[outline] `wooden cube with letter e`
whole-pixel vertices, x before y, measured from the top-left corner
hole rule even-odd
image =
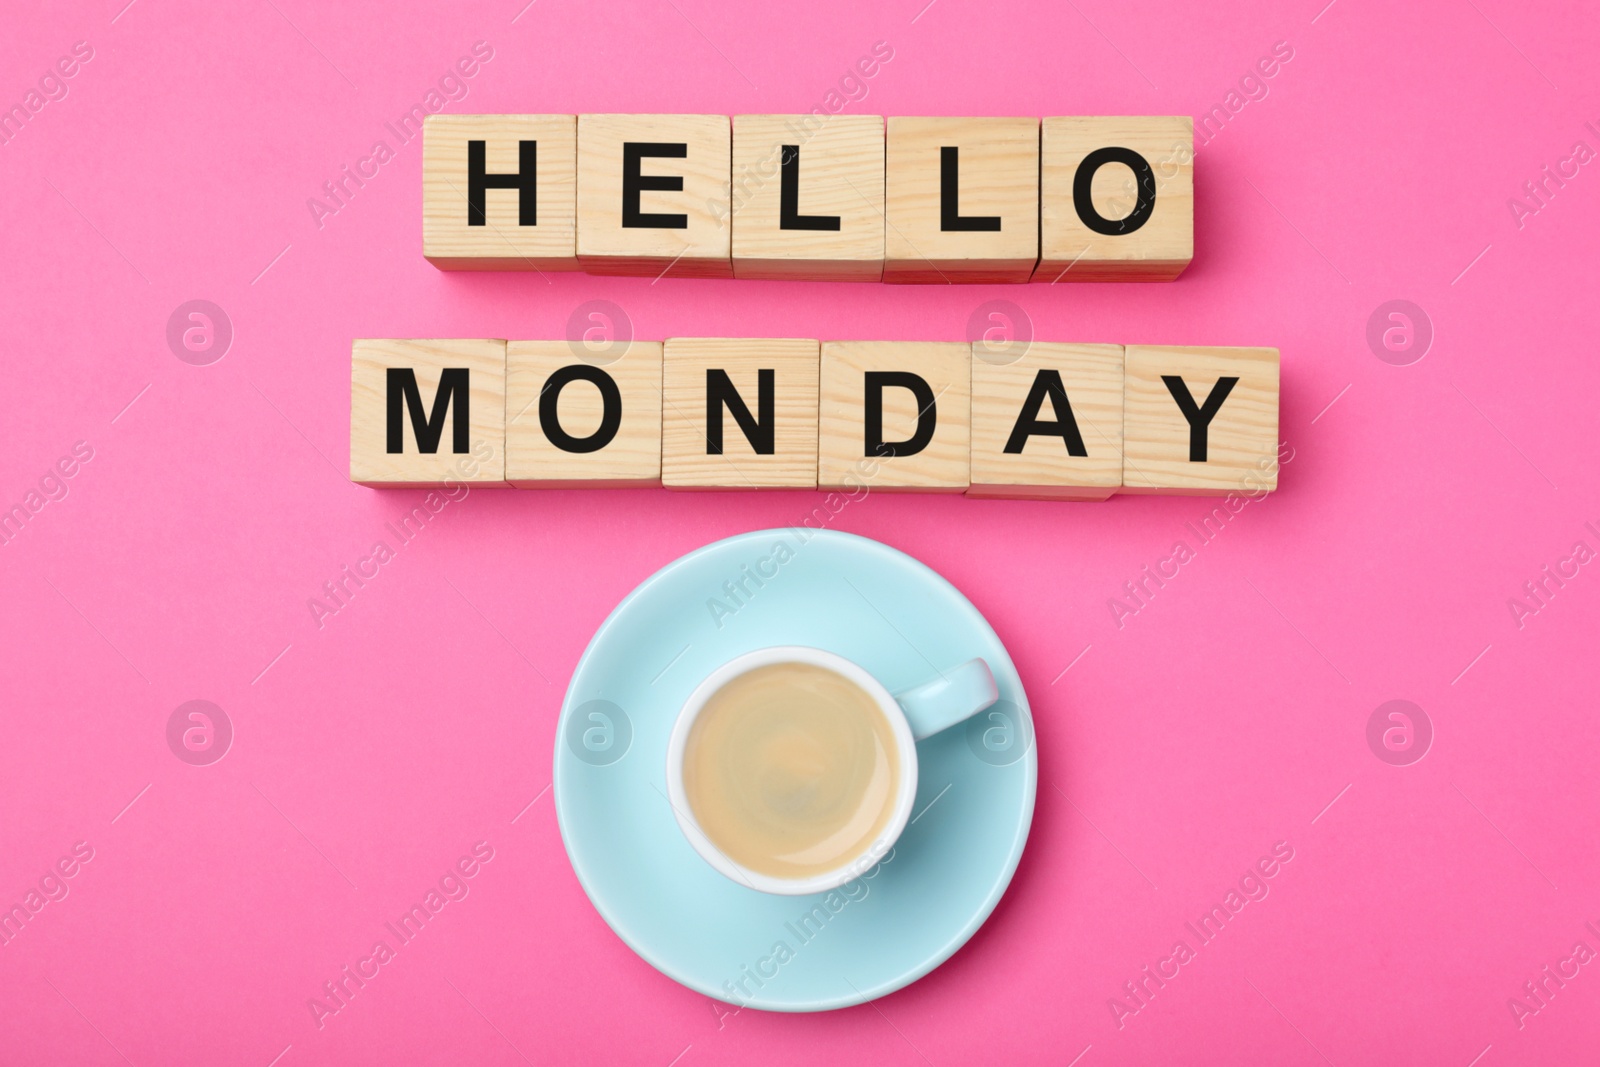
[[[733,270],[737,278],[846,281],[880,281],[884,256],[884,125],[881,116],[809,115],[742,115],[733,117],[732,234]]]
[[[951,118],[891,117],[887,120],[886,175],[885,282],[934,283],[1026,282],[1032,275],[1039,255],[1039,122],[1033,118]]]
[[[1042,122],[1040,260],[1033,281],[1158,281],[1175,279],[1189,264],[1193,254],[1193,120],[1187,116],[1171,117],[1046,117]]]
[[[1259,494],[1277,488],[1279,439],[1279,351],[1274,348],[1193,347],[1130,345],[1126,347],[1124,412],[1125,424],[1124,492],[1193,495]]]
[[[423,248],[425,257],[440,269],[577,271],[576,252],[576,117],[572,115],[435,115],[426,118],[423,131]]]
[[[613,488],[660,485],[662,342],[618,340],[597,348],[580,341],[512,341],[507,344],[506,479],[517,488]]]
[[[671,338],[664,343],[662,383],[662,481],[669,488],[812,488],[816,487],[819,341],[814,340],[747,338],[733,339]]]
[[[972,443],[970,496],[1068,500],[1104,500],[1122,485],[1124,439],[1123,416],[1124,358],[1122,346],[1111,344],[1073,344],[1033,341],[1026,344],[991,348],[980,342],[973,343],[972,378]]]
[[[583,269],[591,274],[716,278],[732,278],[730,201],[731,133],[728,116],[587,114],[578,116],[578,256]]]
[[[822,343],[819,412],[818,484],[820,488],[887,489],[961,492],[968,486],[971,345],[962,342],[844,341]]]
[[[350,480],[373,487],[422,487],[461,483],[476,485],[504,485],[506,341],[483,339],[416,340],[358,339],[352,344]]]

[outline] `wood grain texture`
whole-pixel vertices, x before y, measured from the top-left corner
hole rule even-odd
[[[1159,281],[1175,279],[1189,264],[1193,254],[1193,122],[1189,116],[1170,117],[1046,117],[1042,124],[1041,189],[1041,257],[1033,281]],[[1147,220],[1126,234],[1102,234],[1086,226],[1075,205],[1074,184],[1081,164],[1090,153],[1103,148],[1125,148],[1139,155],[1149,166],[1155,193]],[[1134,170],[1122,162],[1109,162],[1095,169],[1089,188],[1096,212],[1106,220],[1122,220],[1133,212],[1140,198]]]
[[[971,346],[964,342],[833,341],[821,345],[818,462],[817,484],[821,487],[963,492],[968,486]],[[910,372],[923,379],[934,403],[925,409],[911,389],[893,385],[882,389],[882,441],[890,448],[887,453],[868,450],[865,434],[866,376],[867,372]],[[893,445],[914,440],[921,417],[934,419],[932,438],[915,454],[894,454]]]
[[[622,488],[660,485],[661,478],[661,397],[662,343],[634,340],[596,358],[582,342],[556,341],[512,341],[507,344],[506,443],[506,480],[516,488]],[[541,399],[554,373],[575,366],[606,375],[614,384],[620,403],[620,420],[610,441],[595,451],[576,452],[560,449],[544,431],[541,420]],[[556,416],[560,430],[575,438],[587,439],[602,429],[604,409],[600,385],[581,377],[564,383],[557,393]]]
[[[579,269],[576,253],[576,117],[572,115],[435,115],[426,117],[423,134],[423,255],[439,269],[572,271]],[[485,171],[489,174],[520,174],[519,143],[525,139],[537,143],[536,223],[529,226],[520,225],[518,190],[489,188],[484,194],[485,225],[468,224],[468,142],[477,140],[485,143]]]
[[[885,282],[907,283],[1022,282],[1030,279],[1038,259],[1039,183],[1039,124],[1036,118],[950,118],[890,117],[887,121],[886,178]],[[943,231],[941,215],[941,148],[958,147],[959,193],[956,206],[961,217],[1000,217],[1001,229],[991,232]]]
[[[1104,500],[1123,483],[1123,347],[1110,344],[1073,344],[1033,341],[1017,359],[1012,348],[996,349],[996,356],[986,356],[982,344],[975,344],[972,365],[972,439],[970,496],[1033,499]],[[1086,456],[1073,456],[1064,436],[1042,434],[1026,436],[1019,453],[1004,451],[1041,375],[1058,374]],[[1038,420],[1057,422],[1054,402],[1045,398],[1033,414]]]
[[[583,269],[591,274],[732,278],[729,194],[731,163],[731,130],[728,116],[587,114],[578,116],[578,257]],[[645,189],[638,195],[641,213],[685,215],[686,227],[624,227],[622,218],[625,142],[684,144],[688,155],[683,158],[646,157],[639,163],[642,176],[682,177],[682,191]]]
[[[884,254],[884,124],[881,116],[809,115],[740,115],[733,118],[733,266],[735,277],[749,279],[851,281],[878,281],[882,277]],[[783,146],[798,147],[797,213],[803,216],[830,216],[838,219],[838,230],[780,228]]]
[[[506,341],[483,339],[357,339],[352,344],[350,477],[353,482],[376,487],[416,487],[463,483],[478,485],[504,484],[505,391]],[[407,367],[414,372],[424,419],[431,417],[443,370],[458,367],[468,372],[468,448],[458,451],[454,446],[455,400],[445,412],[436,453],[428,454],[419,451],[409,407],[402,401],[402,453],[387,452],[389,395],[387,370]]]
[[[1193,495],[1269,492],[1277,486],[1279,409],[1279,351],[1274,348],[1181,347],[1130,345],[1126,347],[1124,406],[1124,492]],[[1191,460],[1192,428],[1163,376],[1180,377],[1196,408],[1202,407],[1222,376],[1238,379],[1210,421],[1206,434],[1206,460]]]
[[[663,484],[670,488],[812,488],[816,486],[819,341],[811,340],[746,338],[734,339],[675,338],[666,341],[663,348],[662,467]],[[773,370],[773,454],[758,455],[732,415],[719,406],[724,451],[711,455],[707,422],[707,370],[723,369],[753,417],[759,418],[759,370]]]

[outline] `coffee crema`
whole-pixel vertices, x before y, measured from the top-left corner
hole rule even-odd
[[[772,877],[798,879],[826,873],[865,853],[893,816],[900,780],[900,755],[891,724],[873,697],[858,685],[826,667],[794,662],[760,666],[732,679],[709,697],[692,725],[684,747],[683,788],[695,820],[711,843],[730,859],[749,870]]]

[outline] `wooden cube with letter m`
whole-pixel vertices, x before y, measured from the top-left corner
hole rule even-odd
[[[357,339],[352,346],[351,397],[351,481],[374,487],[422,487],[452,484],[496,485],[505,483],[505,425],[506,341],[486,339],[444,340]]]

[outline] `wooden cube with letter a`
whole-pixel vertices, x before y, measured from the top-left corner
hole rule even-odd
[[[673,338],[666,341],[663,350],[662,479],[667,488],[814,488],[816,484],[819,341],[814,340]]]
[[[350,478],[353,482],[376,487],[417,487],[461,483],[476,485],[504,484],[506,342],[502,340],[433,340],[357,339],[352,345]]]
[[[578,341],[555,341],[512,341],[507,344],[506,479],[517,488],[617,488],[660,485],[661,464],[661,342],[619,340],[599,349]]]
[[[1174,280],[1191,262],[1193,251],[1193,119],[1181,117],[1046,117],[1042,124],[1041,187],[1041,255],[1034,282]]]
[[[1130,345],[1126,347],[1125,394],[1125,492],[1199,495],[1254,494],[1277,488],[1279,409],[1279,351],[1274,348],[1189,347]]]
[[[1033,342],[1028,345],[993,349],[975,342],[972,364],[972,440],[970,496],[1070,500],[1104,500],[1122,485],[1124,440],[1123,415],[1124,356],[1122,345]]]
[[[622,115],[588,114],[578,116],[578,256],[583,269],[592,274],[732,278],[730,201],[731,133],[728,116],[694,115]]]
[[[733,270],[737,278],[842,281],[880,281],[884,256],[884,125],[881,116],[809,115],[740,115],[733,118]]]
[[[435,115],[426,118],[423,133],[423,247],[425,258],[443,270],[578,270],[576,254],[576,117],[572,115]]]
[[[1039,252],[1039,124],[1036,118],[940,118],[892,117],[887,120],[885,262],[884,281],[917,283],[1024,282],[1032,276]]]
[[[900,489],[961,492],[968,487],[971,345],[961,342],[848,341],[821,344],[818,465],[819,488]]]

